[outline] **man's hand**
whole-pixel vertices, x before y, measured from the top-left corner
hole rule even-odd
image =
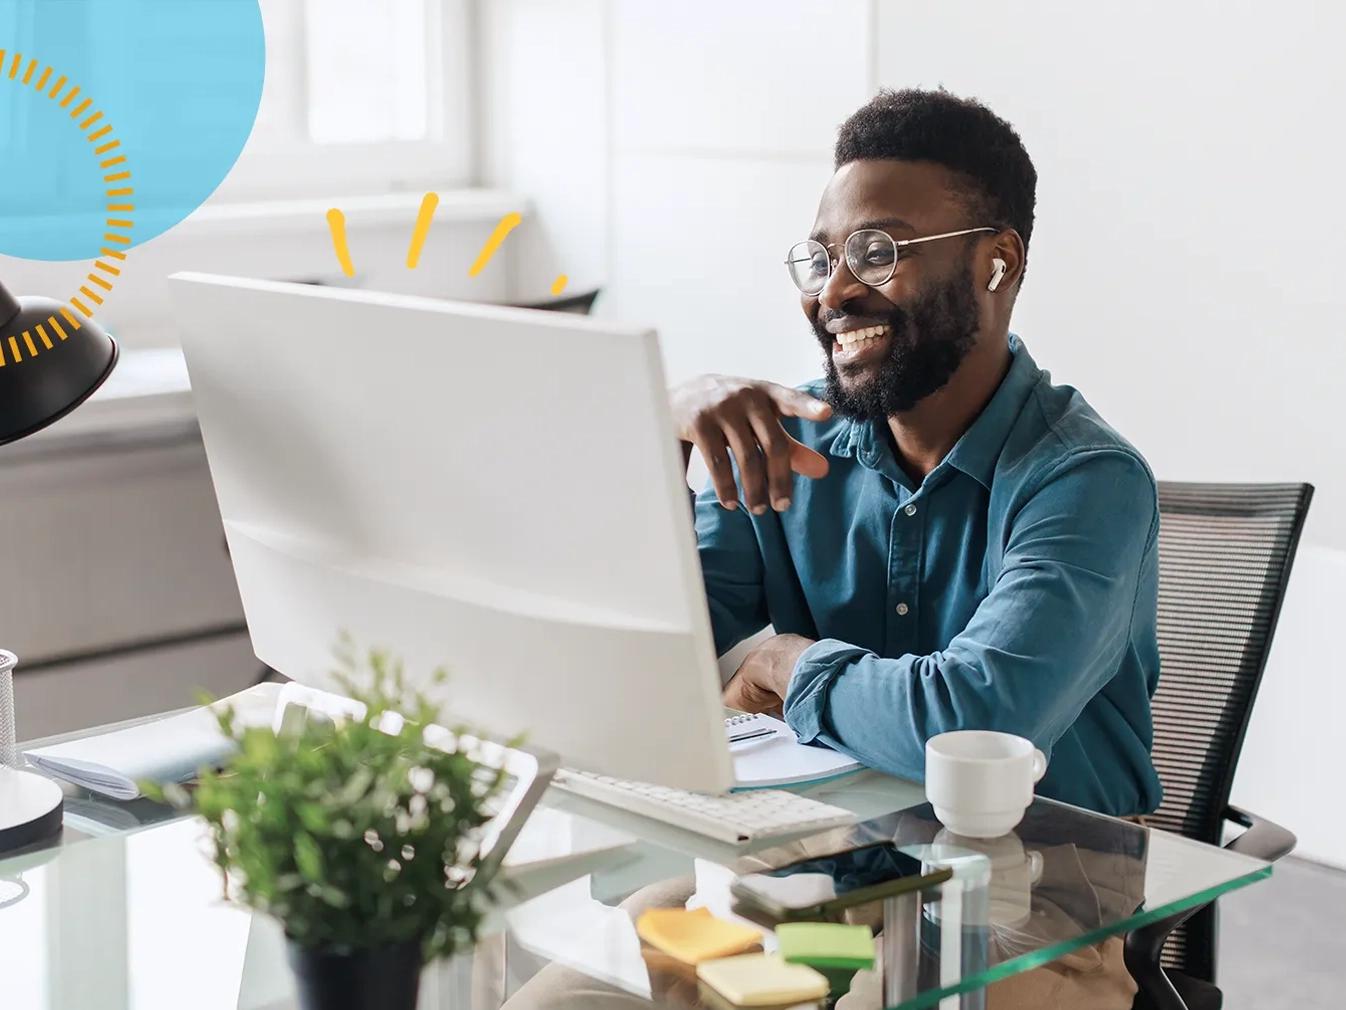
[[[722,700],[727,707],[750,713],[763,712],[778,716],[782,714],[784,700],[796,664],[800,655],[815,641],[798,635],[782,634],[773,636],[754,648],[744,659],[724,690]]]
[[[770,506],[780,512],[789,507],[793,471],[812,478],[822,478],[829,470],[825,457],[792,438],[779,423],[782,415],[822,421],[831,416],[831,406],[800,391],[769,382],[705,374],[671,389],[670,400],[676,432],[684,444],[694,444],[703,455],[721,506],[732,509],[738,506],[738,494],[728,456],[731,451],[738,464],[747,506],[754,514],[764,514]]]

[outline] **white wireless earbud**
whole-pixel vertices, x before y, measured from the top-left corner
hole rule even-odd
[[[996,291],[1006,271],[1007,267],[1006,262],[1002,259],[997,257],[992,259],[993,265],[993,274],[988,284],[987,289],[992,292]]]

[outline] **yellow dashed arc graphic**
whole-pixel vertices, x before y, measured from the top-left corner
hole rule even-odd
[[[128,161],[101,110],[93,109],[93,98],[81,95],[81,89],[51,67],[44,65],[38,75],[39,60],[30,57],[25,65],[23,54],[0,49],[0,79],[31,87],[66,112],[93,147],[92,152],[103,175],[108,201],[104,245],[84,283],[58,311],[30,330],[0,338],[0,367],[22,363],[68,339],[68,331],[78,330],[82,324],[73,309],[90,319],[119,276],[131,238],[134,193]]]

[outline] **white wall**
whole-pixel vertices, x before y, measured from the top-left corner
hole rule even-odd
[[[484,5],[483,66],[486,72],[486,183],[528,193],[547,236],[516,248],[520,288],[582,263],[585,276],[606,282],[600,313],[659,325],[670,381],[708,370],[751,373],[797,383],[818,373],[818,354],[780,261],[789,244],[810,231],[818,193],[830,175],[830,138],[838,121],[869,93],[867,57],[868,2],[852,0],[828,4],[827,72],[800,86],[805,69],[818,66],[817,35],[802,26],[818,23],[819,6],[798,0],[663,5],[615,0],[509,0]]]
[[[633,0],[492,3],[482,50],[492,85],[483,122],[492,142],[486,182],[538,192],[538,226],[548,237],[519,252],[519,270],[546,279],[576,261],[607,282],[603,313],[659,325],[671,381],[707,369],[798,381],[817,373],[816,352],[778,258],[787,244],[809,230],[837,125],[879,86],[939,86],[981,99],[1017,126],[1040,172],[1038,219],[1015,326],[1056,379],[1074,384],[1149,457],[1161,479],[1311,480],[1319,489],[1236,787],[1235,799],[1299,831],[1302,854],[1346,865],[1346,804],[1321,799],[1342,796],[1343,663],[1330,630],[1346,605],[1346,420],[1338,387],[1346,372],[1346,297],[1338,235],[1346,198],[1338,179],[1346,142],[1334,119],[1346,82],[1336,40],[1346,36],[1346,7],[1323,3],[1042,2],[1010,8],[977,0],[845,0],[825,6],[792,0],[656,5]]]
[[[511,0],[505,3],[484,3],[479,6],[482,134],[477,140],[484,176],[491,184],[526,195],[538,212],[513,232],[505,248],[512,253],[511,289],[517,301],[544,300],[556,275],[566,273],[570,292],[591,289],[607,277],[608,173],[606,6],[603,0]]]

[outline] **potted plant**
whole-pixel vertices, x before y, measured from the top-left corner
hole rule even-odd
[[[174,785],[146,790],[177,806],[195,812],[206,820],[227,896],[278,919],[289,941],[288,955],[304,1010],[413,1010],[422,964],[473,944],[489,882],[473,878],[480,855],[478,837],[502,778],[452,746],[426,743],[424,728],[437,722],[438,710],[421,692],[407,688],[400,664],[376,649],[366,660],[369,675],[361,675],[347,644],[337,678],[345,693],[365,707],[362,717],[334,721],[307,720],[278,734],[267,728],[239,726],[228,709],[219,714],[220,729],[237,744],[237,755],[220,771],[204,770],[193,792]]]

